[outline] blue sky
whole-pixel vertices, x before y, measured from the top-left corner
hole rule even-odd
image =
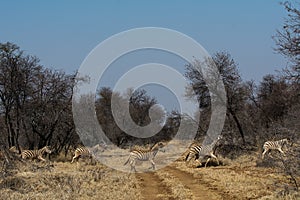
[[[282,56],[274,52],[275,44],[272,38],[276,30],[281,28],[287,14],[280,1],[274,0],[230,0],[226,1],[218,0],[164,0],[126,0],[106,0],[101,1],[91,0],[87,1],[79,0],[55,0],[51,1],[29,0],[24,1],[10,0],[2,0],[0,16],[0,42],[12,42],[17,44],[28,54],[37,56],[45,67],[64,70],[68,73],[72,73],[78,69],[89,52],[101,42],[114,34],[134,28],[143,27],[162,27],[176,30],[190,36],[199,43],[211,54],[221,51],[228,51],[237,63],[243,80],[254,80],[259,83],[263,76],[281,69],[286,66],[287,62]],[[132,65],[143,64],[143,62],[156,62],[171,65],[182,72],[185,64],[177,58],[166,56],[162,59],[159,52],[151,53],[147,56],[138,53],[134,56],[130,55],[124,60],[120,59],[110,69],[100,82],[100,86],[112,86]],[[161,104],[168,105],[170,110],[178,107],[173,94],[166,89],[159,89],[155,86],[144,86],[149,94],[156,97]],[[125,68],[120,67],[122,64]]]
[[[1,26],[0,35],[0,42],[13,41],[29,54],[35,55],[40,58],[43,65],[57,69],[62,69],[68,72],[72,72],[79,68],[80,64],[90,51],[99,43],[112,35],[132,28],[150,26],[164,27],[179,31],[193,38],[201,44],[208,52],[212,54],[218,51],[228,51],[239,65],[239,69],[245,81],[252,79],[259,81],[264,74],[271,73],[285,66],[286,62],[282,56],[274,53],[275,44],[271,37],[275,34],[275,30],[281,28],[286,12],[277,0],[259,0],[245,1],[231,0],[227,1],[215,0],[181,1],[177,0],[163,1],[156,0],[148,1],[131,0],[125,1],[118,0],[96,1],[71,0],[67,1],[48,1],[30,0],[26,1],[8,0],[1,0],[0,22]]]
[[[238,64],[243,80],[254,80],[258,83],[263,76],[285,67],[287,62],[282,56],[274,52],[275,44],[272,37],[277,29],[281,29],[287,13],[277,0],[253,0],[249,1],[233,0],[224,1],[218,0],[167,0],[163,1],[157,0],[129,0],[125,1],[117,0],[98,1],[94,0],[85,1],[81,0],[57,0],[49,1],[29,0],[25,1],[9,0],[2,0],[0,16],[0,42],[12,42],[17,44],[28,54],[37,56],[45,67],[65,70],[68,74],[76,71],[90,51],[102,41],[115,34],[129,29],[141,27],[162,27],[176,30],[190,36],[199,43],[211,54],[221,51],[228,51]],[[159,62],[163,60],[155,53],[138,61],[140,54],[128,57],[127,62],[120,59],[117,63],[122,64],[127,63],[127,69],[112,67],[109,74],[100,82],[101,86],[110,86],[118,79],[120,75],[130,68],[130,65],[143,64],[142,62]],[[171,60],[175,62],[163,64],[169,64],[182,71],[184,70],[184,62],[166,56],[166,60]],[[155,86],[156,96],[170,95],[172,98],[158,99],[168,104],[173,98],[172,94],[164,89],[159,92]],[[176,102],[172,102],[173,107],[177,107]],[[151,92],[151,87],[147,87]]]

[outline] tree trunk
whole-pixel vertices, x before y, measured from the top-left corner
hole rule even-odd
[[[233,119],[237,126],[239,132],[243,141],[244,146],[246,142],[245,141],[244,133],[241,125],[238,119],[238,118],[233,110],[229,108],[229,110],[228,108],[229,112],[233,118]]]

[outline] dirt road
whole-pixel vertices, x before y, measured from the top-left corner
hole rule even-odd
[[[164,184],[163,185],[162,181],[156,173],[157,172],[151,172],[147,173],[142,173],[138,175],[137,176],[141,183],[140,183],[142,187],[143,188],[142,193],[144,199],[150,199],[157,200],[161,199],[162,195],[169,194],[171,193],[171,189]],[[170,199],[175,199],[173,198],[167,198]]]
[[[168,166],[156,172],[136,174],[138,180],[139,180],[142,187],[142,194],[145,199],[189,199],[206,200],[210,199],[214,200],[221,199],[235,199],[224,192],[219,190],[219,189],[209,185],[210,184],[199,178],[195,178],[192,174],[185,171],[181,170],[174,166]],[[181,185],[182,186],[176,189],[177,185]]]

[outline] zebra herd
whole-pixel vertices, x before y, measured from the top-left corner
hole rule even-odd
[[[218,138],[211,143],[207,145],[191,145],[185,158],[185,161],[188,162],[193,158],[198,162],[200,167],[202,164],[200,160],[201,159],[207,157],[209,157],[208,158],[205,163],[205,167],[207,167],[207,165],[212,158],[217,160],[216,161],[219,166],[219,161],[217,157],[214,152],[216,144],[223,138],[220,135]],[[127,160],[124,164],[125,166],[128,162],[129,163],[131,167],[131,171],[132,171],[136,172],[135,165],[135,164],[137,160],[142,161],[148,161],[152,164],[152,168],[155,169],[155,166],[154,159],[159,149],[163,147],[165,145],[161,142],[159,142],[152,147],[148,150],[135,150],[131,151],[129,156]],[[280,139],[282,140],[272,141],[266,141],[263,146],[262,160],[263,158],[264,160],[264,155],[272,150],[277,150],[284,155],[285,155],[284,151],[282,150],[283,146],[289,144],[288,139]]]
[[[33,160],[36,159],[44,162],[47,160],[42,157],[46,154],[51,154],[52,152],[51,148],[48,146],[44,146],[44,147],[40,149],[30,150],[23,150],[21,147],[21,151],[20,155],[19,153],[19,151],[16,146],[12,146],[9,150],[11,153],[16,154],[19,154],[19,155],[19,157],[25,160],[25,159],[29,159]]]
[[[165,146],[165,142],[158,142],[151,147],[147,150],[137,149],[130,151],[129,156],[124,165],[124,166],[128,164],[128,162],[131,167],[131,171],[137,172],[135,166],[137,161],[150,161],[153,170],[155,170],[155,164],[154,159],[158,152]],[[202,165],[200,159],[208,157],[205,163],[205,168],[211,159],[215,159],[219,166],[219,161],[214,151],[217,143],[223,138],[219,136],[217,139],[210,144],[206,145],[193,145],[189,147],[188,152],[185,158],[185,162],[189,162],[192,158],[200,164],[200,166]],[[37,150],[22,150],[21,148],[21,153],[18,155],[23,159],[36,159],[45,162],[47,159],[43,158],[44,154],[50,154],[53,152],[49,146],[46,146],[42,148]],[[270,152],[271,150],[275,150],[279,151],[282,155],[286,155],[285,154],[282,148],[289,143],[288,139],[283,139],[275,141],[266,141],[263,145],[262,159],[264,159],[266,153]],[[91,148],[88,148],[83,146],[75,149],[71,162],[72,163],[77,160],[81,157],[88,157],[92,158],[94,153],[99,150],[100,146],[99,144]],[[12,153],[18,153],[18,149],[14,146],[9,149]]]
[[[51,154],[52,152],[51,147],[47,146],[44,146],[43,148],[35,150],[23,150],[22,148],[20,149],[21,153],[19,154],[19,151],[16,146],[13,146],[9,148],[9,151],[14,154],[18,154],[20,158],[25,159],[23,160],[29,159],[33,160],[37,159],[37,160],[45,162],[47,160],[42,157],[46,154]],[[98,144],[93,147],[89,148],[84,146],[78,147],[74,151],[71,163],[72,163],[76,160],[79,161],[77,160],[81,157],[88,157],[92,158],[93,153],[103,148]],[[105,148],[107,147],[102,147]]]

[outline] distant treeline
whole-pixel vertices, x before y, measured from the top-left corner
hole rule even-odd
[[[0,143],[8,147],[15,146],[31,149],[51,145],[57,153],[72,146],[76,146],[81,143],[78,133],[73,121],[72,110],[72,98],[74,86],[79,82],[84,81],[76,78],[76,73],[70,74],[60,71],[49,69],[41,65],[37,57],[25,54],[15,43],[0,43]],[[226,141],[224,145],[259,147],[266,140],[287,137],[296,140],[299,134],[300,122],[297,118],[300,114],[299,88],[300,72],[300,42],[299,37],[300,27],[295,25],[300,22],[300,12],[286,2],[284,5],[289,14],[282,30],[278,30],[273,37],[276,44],[275,50],[288,58],[290,63],[288,67],[283,66],[282,72],[266,74],[259,83],[242,80],[236,63],[229,52],[217,52],[212,58],[220,73],[226,90],[226,103],[227,111],[225,125],[222,133]],[[106,136],[115,144],[122,147],[128,146],[134,143],[153,143],[160,140],[170,140],[175,135],[182,120],[186,120],[177,110],[168,114],[166,121],[160,132],[152,138],[138,139],[125,133],[116,125],[111,109],[111,99],[114,94],[122,105],[128,102],[119,94],[115,93],[109,88],[100,88],[97,92],[95,105],[99,122]],[[201,139],[206,133],[210,121],[211,109],[210,93],[204,80],[202,73],[196,70],[194,66],[197,62],[185,66],[185,76],[189,81],[192,90],[186,90],[186,97],[196,94],[201,112],[199,117],[200,121],[196,139]],[[149,96],[145,90],[129,91],[130,98],[129,105],[131,118],[138,126],[144,126],[150,124],[149,108],[157,103],[155,97]],[[163,120],[159,117],[164,112],[158,108],[153,112],[157,114],[157,122],[162,125]],[[92,98],[84,95],[78,103],[84,106],[85,98]],[[83,123],[89,119],[82,119]],[[224,148],[224,152],[231,153]],[[186,128],[187,135],[190,130]]]

